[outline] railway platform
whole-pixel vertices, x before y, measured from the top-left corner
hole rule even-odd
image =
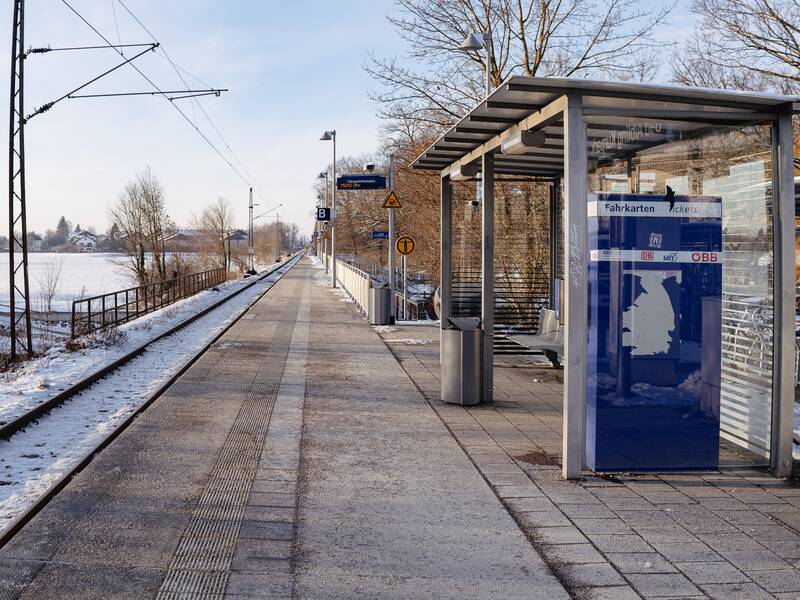
[[[385,343],[345,299],[327,287],[319,271],[306,258],[292,269],[151,405],[64,488],[0,550],[0,599],[121,599],[140,598],[209,600],[219,598],[544,598],[556,600],[570,596],[481,471]]]

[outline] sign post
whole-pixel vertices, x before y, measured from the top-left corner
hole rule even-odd
[[[402,257],[403,290],[403,309],[402,311],[404,320],[408,320],[408,289],[407,266],[407,255],[403,254]]]
[[[408,289],[407,266],[407,256],[414,251],[415,245],[413,238],[406,236],[402,236],[396,240],[396,250],[401,254],[402,260],[403,286],[403,298],[402,311],[404,319],[408,319]]]
[[[394,206],[389,209],[389,262],[389,276],[390,298],[389,324],[394,324],[396,316],[395,283],[395,256],[394,252],[395,232],[395,219]],[[394,180],[395,176],[394,169],[394,156],[390,156],[389,161],[389,180],[390,198],[394,196]]]

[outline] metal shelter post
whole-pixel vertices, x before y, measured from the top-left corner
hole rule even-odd
[[[569,93],[564,118],[565,167],[564,228],[565,275],[564,296],[564,311],[566,318],[564,357],[563,453],[562,470],[565,479],[580,478],[585,458],[586,386],[587,335],[588,317],[587,218],[587,150],[586,129],[582,113],[582,96]]]
[[[771,466],[777,476],[789,476],[792,470],[794,391],[796,281],[795,276],[795,202],[791,112],[780,113],[772,129],[773,171],[773,191],[774,317],[774,344],[771,461]]]
[[[452,289],[452,186],[449,176],[443,176],[441,180],[440,203],[440,330],[447,328],[448,319],[451,315]],[[443,345],[440,333],[440,363]]]
[[[492,153],[487,153],[482,156],[482,183],[483,187],[482,210],[482,217],[481,280],[482,284],[481,303],[482,343],[482,353],[481,402],[486,403],[491,402],[493,398],[493,351],[494,329],[494,157]]]

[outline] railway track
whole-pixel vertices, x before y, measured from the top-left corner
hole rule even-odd
[[[94,457],[107,446],[121,433],[151,404],[159,397],[270,290],[278,280],[298,262],[305,253],[299,253],[211,305],[144,343],[95,372],[0,427],[0,440],[5,440],[4,444],[13,444],[16,436],[24,436],[31,426],[56,416],[47,414],[64,406],[71,400],[88,395],[95,386],[100,386],[114,375],[123,373],[126,365],[147,354],[148,350],[158,345],[169,345],[170,339],[222,306],[262,282],[271,275],[283,269],[279,278],[250,301],[207,342],[193,352],[187,360],[141,402],[136,405],[121,421],[113,424],[109,432],[104,436],[39,495],[14,517],[0,532],[0,548],[8,543],[18,531],[40,511],[71,479],[91,462]]]

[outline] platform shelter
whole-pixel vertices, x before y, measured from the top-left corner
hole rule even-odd
[[[546,183],[550,189],[550,305],[563,332],[563,473],[566,478],[579,477],[583,470],[699,470],[734,464],[764,465],[781,477],[791,471],[795,379],[795,167],[793,162],[792,115],[800,111],[800,97],[659,85],[551,78],[511,77],[447,131],[414,162],[414,168],[438,171],[441,177],[441,319],[443,335],[460,326],[453,314],[452,278],[454,206],[453,182],[476,180],[481,187],[481,266],[480,341],[477,353],[455,360],[443,343],[442,363],[449,372],[477,359],[479,374],[475,399],[491,403],[495,296],[495,187]],[[443,386],[454,379],[452,372],[442,373]]]

